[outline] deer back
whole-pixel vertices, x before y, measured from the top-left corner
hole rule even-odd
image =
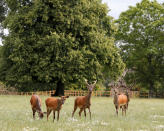
[[[120,105],[124,105],[124,104],[128,103],[128,99],[126,95],[122,94],[118,95],[118,102]]]
[[[47,98],[45,102],[48,109],[49,108],[55,110],[60,110],[62,106],[63,105],[65,100],[67,100],[65,99],[70,97],[68,96],[61,96],[61,98],[55,98],[51,97]]]
[[[86,97],[88,96],[78,96],[75,100],[75,104],[79,107],[81,108],[86,106],[89,105],[90,105],[90,99]]]
[[[31,106],[34,108],[39,110],[40,112],[41,110],[41,100],[39,96],[37,95],[32,95],[31,99],[30,100]]]
[[[58,99],[56,98],[50,97],[45,100],[46,107],[52,109],[56,109],[58,105]]]

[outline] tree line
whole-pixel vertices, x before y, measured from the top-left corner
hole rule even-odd
[[[85,89],[85,78],[89,81],[98,80],[99,83],[110,83],[111,81],[115,81],[121,76],[125,69],[129,69],[133,71],[127,73],[125,77],[126,82],[130,83],[135,80],[137,85],[143,89],[147,89],[151,91],[164,88],[164,23],[163,17],[164,13],[164,5],[155,1],[143,0],[135,6],[130,8],[126,11],[121,13],[120,17],[116,20],[108,15],[109,10],[106,4],[102,4],[101,0],[73,0],[69,1],[65,0],[38,0],[34,1],[28,0],[2,0],[0,4],[0,16],[1,28],[8,29],[9,33],[7,36],[2,33],[3,44],[0,48],[0,80],[9,87],[14,87],[21,91],[31,91],[56,89],[59,94],[55,95],[63,94],[64,89]]]

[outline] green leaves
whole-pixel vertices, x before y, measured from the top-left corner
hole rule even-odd
[[[136,7],[130,7],[130,9],[120,15],[120,17],[117,21],[117,22],[119,26],[118,32],[116,36],[117,41],[119,41],[123,42],[121,46],[123,56],[124,60],[127,65],[127,67],[134,70],[136,74],[136,78],[140,84],[147,87],[151,90],[155,88],[155,84],[153,83],[162,83],[161,79],[163,79],[164,78],[162,74],[161,67],[163,68],[164,66],[163,60],[164,54],[164,40],[162,37],[164,33],[163,18],[164,10],[163,6],[155,1],[143,0],[142,2],[137,4]]]
[[[59,81],[69,87],[72,84],[80,85],[80,88],[85,78],[89,80],[102,79],[111,76],[116,78],[121,74],[125,66],[121,59],[117,49],[114,45],[114,40],[113,35],[115,31],[115,27],[110,16],[107,15],[108,11],[107,7],[96,0],[91,1],[85,0],[73,0],[68,2],[67,0],[37,0],[33,1],[25,0],[20,2],[19,0],[12,5],[11,2],[13,0],[8,0],[7,3],[10,9],[10,10],[5,21],[6,27],[9,29],[10,33],[4,40],[4,48],[8,55],[3,55],[6,64],[11,63],[6,69],[4,64],[0,71],[6,70],[4,82],[14,86],[19,85],[19,90],[31,90],[31,85],[33,90],[46,90],[47,86],[51,86],[48,88],[56,87],[56,83]],[[41,87],[34,87],[38,85]],[[2,78],[0,74],[0,80]]]

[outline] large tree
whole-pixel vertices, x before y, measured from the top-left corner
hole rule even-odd
[[[1,0],[0,3],[0,24],[5,18],[5,16],[7,9],[6,5],[5,0]]]
[[[71,83],[79,85],[83,84],[85,78],[91,81],[97,79],[102,79],[106,77],[117,78],[122,72],[124,68],[124,64],[120,56],[119,51],[114,45],[114,40],[113,35],[115,31],[112,22],[112,18],[107,15],[108,10],[106,5],[102,4],[100,0],[43,0],[7,0],[9,11],[5,23],[5,27],[9,29],[9,35],[4,39],[3,52],[3,64],[0,68],[0,79],[10,86],[14,86],[23,91],[36,90],[43,90],[55,88],[59,91],[59,94],[63,94],[64,87],[67,89]]]
[[[6,13],[7,13],[7,9],[6,5],[5,0],[1,0],[0,3],[0,38],[3,34],[2,22],[4,21]]]
[[[132,69],[134,74],[137,81],[143,88],[147,87],[150,91],[151,92],[155,91],[157,86],[158,85],[164,88],[163,82],[164,80],[164,6],[156,1],[142,0],[142,2],[137,4],[136,5],[135,7],[131,7],[126,11],[122,13],[117,21],[117,22],[119,26],[118,31],[116,36],[117,42],[117,44],[121,47],[123,56],[123,58],[127,66],[127,68]]]

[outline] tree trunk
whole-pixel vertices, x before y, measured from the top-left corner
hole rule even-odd
[[[64,96],[64,85],[61,81],[60,79],[57,84],[57,86],[55,94],[50,95],[52,96]]]

